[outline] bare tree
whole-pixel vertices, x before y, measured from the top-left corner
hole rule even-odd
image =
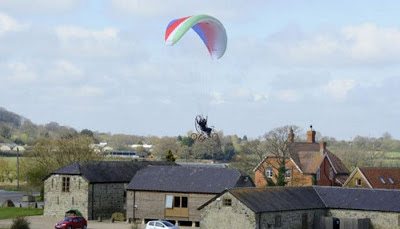
[[[274,184],[278,186],[284,186],[286,183],[285,178],[286,168],[286,164],[289,157],[288,153],[292,144],[295,142],[296,134],[300,132],[300,128],[296,126],[287,125],[280,127],[276,128],[268,132],[264,135],[266,151],[267,153],[277,160],[277,165],[272,165],[279,173],[275,175],[276,179],[276,182],[273,182],[265,173],[265,169],[262,165],[260,168],[264,171],[262,171],[267,181],[270,185]]]

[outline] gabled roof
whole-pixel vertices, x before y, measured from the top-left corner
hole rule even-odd
[[[400,205],[397,203],[400,203],[400,190],[371,189],[354,188],[332,187],[314,186],[314,188],[324,203],[327,208],[334,209],[345,209],[360,210],[379,211],[400,212]]]
[[[359,169],[366,179],[368,180],[369,184],[371,184],[372,188],[391,189],[400,189],[400,168],[359,168]]]
[[[167,165],[178,166],[177,164],[168,162],[146,161],[92,161],[90,162],[74,162],[52,172],[51,174],[70,175],[80,175],[84,177],[89,183],[128,183],[137,172],[137,171],[150,165]]]
[[[400,190],[368,189],[318,186],[306,187],[278,187],[256,188],[240,188],[226,190],[241,202],[256,213],[299,210],[316,209],[336,209],[359,210],[373,211],[396,212],[400,212]],[[200,207],[199,210],[217,199],[225,193],[222,193]]]
[[[297,210],[316,209],[320,209],[325,207],[325,206],[315,191],[312,187],[273,187],[269,188],[243,188],[233,189],[229,190],[230,193],[251,209],[256,213],[266,212],[283,211]]]
[[[328,150],[321,151],[319,143],[297,142],[292,142],[288,150],[289,154],[288,152],[290,158],[297,167],[302,173],[311,174],[315,174],[325,157],[329,157],[328,158],[334,169],[337,174],[348,174],[349,172],[345,165],[344,165],[340,159]],[[268,157],[275,157],[269,153],[266,158],[258,164],[256,168],[252,171],[256,171]]]
[[[244,186],[246,187],[254,185],[251,178],[235,169],[219,168],[184,167],[182,166],[177,167],[165,166],[150,166],[139,171],[132,179],[127,188],[127,190],[170,192],[193,193],[203,193],[218,194],[222,192],[226,189]]]

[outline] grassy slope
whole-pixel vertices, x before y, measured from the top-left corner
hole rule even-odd
[[[43,209],[39,209],[31,208],[32,209],[26,208],[17,208],[9,207],[11,208],[4,207],[0,207],[0,219],[5,219],[14,218],[20,216],[43,215]]]

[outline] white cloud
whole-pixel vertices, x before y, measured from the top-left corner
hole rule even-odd
[[[342,65],[354,65],[371,64],[375,65],[396,63],[400,56],[400,29],[394,27],[390,28],[379,27],[374,24],[363,24],[359,25],[345,27],[339,30],[326,29],[322,29],[314,31],[303,31],[296,27],[286,29],[268,38],[266,48],[270,54],[269,61],[276,62],[277,59],[280,63],[288,64],[308,65],[323,65],[327,66]],[[261,43],[256,46],[260,47]]]
[[[276,94],[279,100],[287,102],[293,102],[297,101],[301,99],[301,96],[297,91],[293,90],[279,90],[281,91],[277,91]]]
[[[343,80],[334,80],[330,81],[327,85],[323,86],[323,90],[324,90],[329,94],[335,99],[340,100],[342,100],[346,98],[348,93],[354,88],[356,84],[354,80],[350,79],[345,79]]]
[[[226,102],[223,97],[221,93],[219,92],[213,92],[212,94],[211,92],[212,101],[211,99],[211,104],[218,105],[218,104],[222,104]]]
[[[47,73],[49,79],[55,80],[58,82],[62,82],[74,80],[79,79],[83,75],[83,71],[78,67],[72,63],[68,61],[62,60],[58,60],[53,63],[52,69],[50,69]]]
[[[76,89],[75,90],[74,95],[78,96],[87,97],[92,97],[99,96],[104,94],[104,89],[98,87],[88,86],[82,86]]]
[[[58,13],[67,12],[71,10],[76,8],[80,4],[78,0],[56,0],[58,1],[50,0],[35,0],[31,1],[21,0],[0,0],[0,8],[7,11],[25,15],[27,14],[38,13],[42,14],[45,13],[54,14]]]
[[[71,57],[72,58],[117,58],[123,56],[128,52],[130,53],[134,51],[134,47],[126,47],[126,42],[121,40],[119,37],[119,30],[114,28],[106,28],[98,30],[91,29],[75,26],[59,26],[55,28],[55,34],[59,41],[62,55]]]
[[[4,34],[5,32],[14,31],[18,31],[22,30],[25,26],[17,22],[16,20],[12,18],[7,15],[0,13],[0,35]]]
[[[163,1],[157,0],[112,0],[111,7],[118,12],[123,12],[135,16],[157,17],[158,16],[169,16],[173,15],[182,17],[197,14],[207,13],[208,14],[220,17],[233,19],[237,18],[238,14],[242,14],[248,9],[255,5],[260,7],[269,1],[263,0],[255,0],[250,4],[243,4],[243,2],[239,0],[221,0],[217,1],[211,0],[196,1],[176,0]],[[186,15],[181,15],[183,11]]]
[[[88,40],[92,42],[104,42],[106,41],[118,39],[118,30],[113,28],[106,28],[102,30],[95,30],[87,29],[82,27],[74,26],[60,26],[55,29],[56,34],[61,41],[66,42],[73,40]]]
[[[37,78],[37,76],[33,69],[31,67],[24,63],[18,62],[13,62],[8,64],[7,65],[9,72],[10,70],[10,74],[9,78],[10,82],[18,83],[20,84],[29,83],[33,81]]]

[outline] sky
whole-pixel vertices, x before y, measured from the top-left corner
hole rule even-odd
[[[267,0],[207,0],[199,1],[177,0],[56,0],[0,0],[0,106],[25,117],[38,124],[45,124],[53,121],[79,130],[86,129],[102,132],[142,135],[170,136],[185,135],[194,129],[194,117],[200,113],[208,117],[208,124],[227,135],[233,134],[255,138],[274,128],[285,125],[297,125],[306,131],[311,123],[322,135],[348,140],[356,136],[380,137],[384,132],[390,132],[394,138],[400,138],[400,63],[400,38],[399,1],[383,1]],[[164,40],[165,28],[172,19],[196,14],[208,14],[221,21],[227,31],[228,41],[227,51],[221,59],[213,61],[204,45],[195,32],[189,31],[175,46],[166,46]]]

